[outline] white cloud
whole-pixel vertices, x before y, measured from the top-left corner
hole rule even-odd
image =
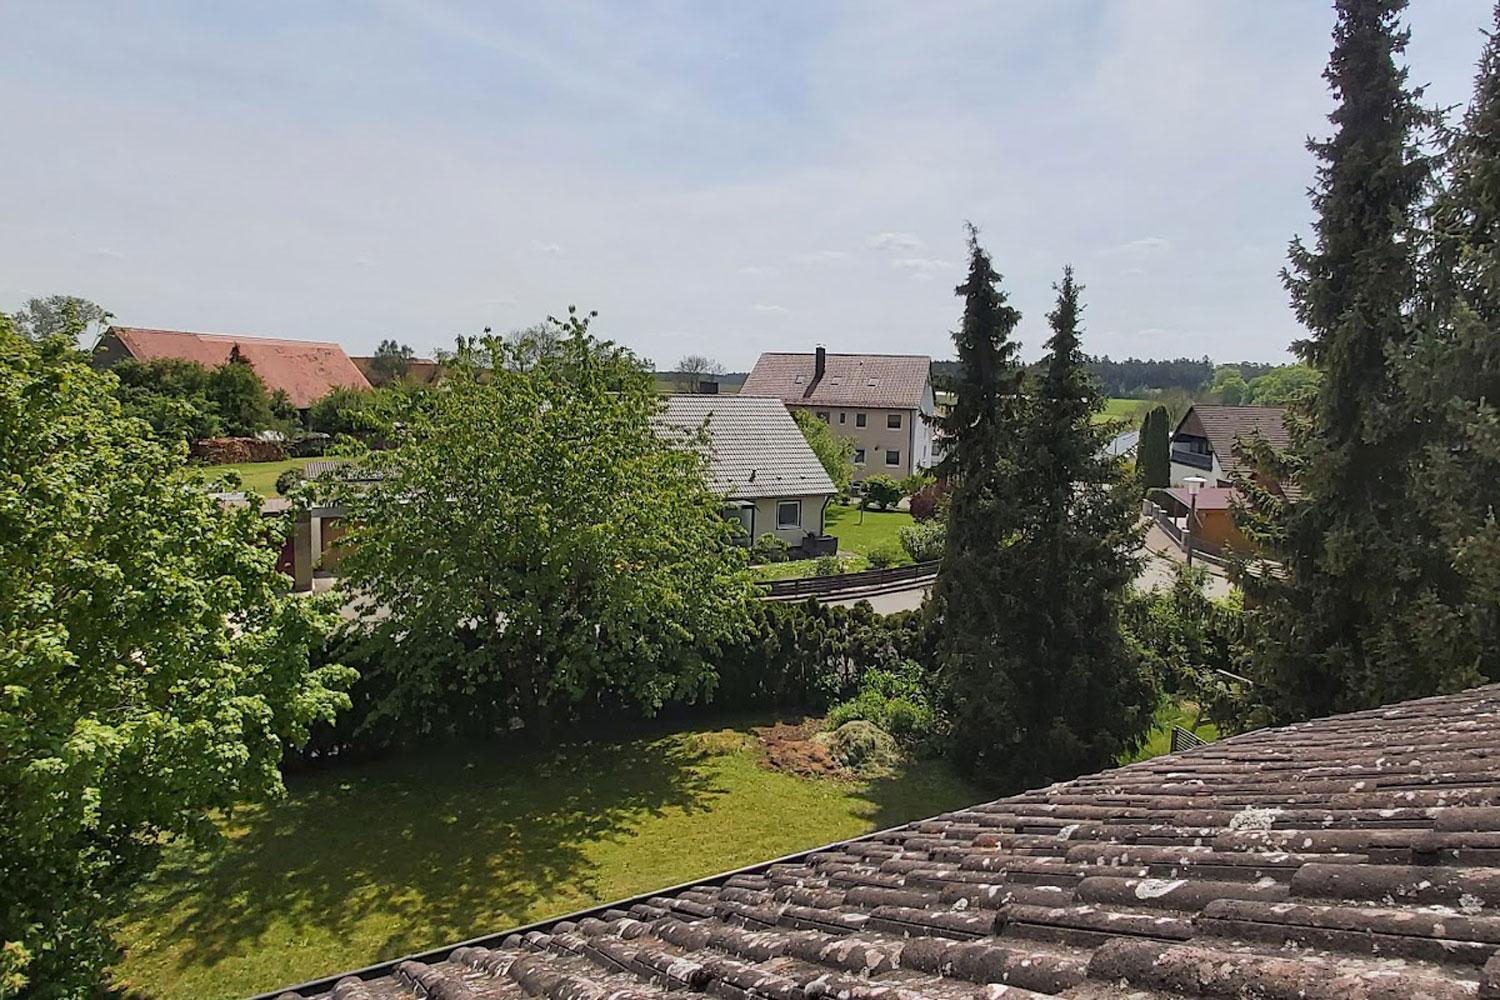
[[[364,268],[375,267],[375,262],[372,258],[364,256],[354,258],[353,262],[356,266]]]
[[[1146,275],[1146,269],[1132,266],[1121,269],[1119,273],[1121,277],[1134,277]]]
[[[791,260],[795,263],[809,264],[826,263],[844,259],[848,257],[847,253],[843,251],[828,249],[794,255]]]
[[[867,238],[865,245],[868,249],[890,251],[910,251],[922,249],[925,245],[921,239],[913,234],[896,232],[883,232],[874,234]]]
[[[1171,249],[1171,243],[1163,238],[1151,236],[1132,240],[1125,243],[1105,248],[1098,251],[1098,256],[1106,257],[1121,256],[1138,258],[1165,252]]]
[[[558,244],[554,242],[546,242],[534,241],[532,245],[534,249],[544,254],[551,255],[560,255],[564,252],[562,247]]]
[[[954,268],[954,264],[949,261],[939,259],[914,257],[912,258],[899,258],[891,261],[891,267],[908,271],[913,278],[920,280],[931,280],[938,272]]]
[[[785,315],[789,314],[789,310],[785,307],[773,304],[754,304],[753,310],[760,313],[774,315]]]
[[[124,260],[126,256],[123,252],[107,247],[100,246],[92,250],[91,253],[95,257],[114,260]]]

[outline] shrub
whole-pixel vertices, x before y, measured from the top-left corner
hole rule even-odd
[[[911,495],[909,503],[910,512],[915,521],[930,521],[940,516],[946,499],[946,488],[940,483],[930,483]]]
[[[915,473],[902,478],[898,483],[898,488],[902,496],[910,497],[935,483],[935,478],[929,474],[921,473]]]
[[[877,475],[867,478],[862,484],[866,506],[884,510],[894,507],[903,495],[897,481],[886,475]]]
[[[829,744],[833,757],[845,767],[856,768],[886,765],[893,762],[898,756],[897,745],[891,736],[872,723],[864,720],[856,720],[847,723],[833,732]]]
[[[788,561],[789,556],[789,544],[768,531],[757,538],[750,551],[750,559],[752,563],[776,563]]]
[[[885,568],[893,565],[900,560],[902,553],[896,546],[890,543],[883,543],[867,553],[867,559],[872,568]]]
[[[843,563],[836,555],[825,555],[817,558],[814,567],[814,575],[820,577],[826,577],[840,575],[843,571]]]
[[[275,482],[275,491],[282,496],[288,496],[303,480],[303,472],[297,468],[292,468],[284,471],[278,476]]]
[[[916,563],[940,559],[943,555],[946,539],[946,522],[936,520],[902,527],[898,533],[901,546]]]
[[[936,713],[929,699],[932,683],[925,670],[915,661],[908,659],[893,669],[874,669],[867,671],[855,696],[833,707],[827,715],[827,727],[836,730],[857,720],[872,723],[907,745],[919,743],[933,736],[936,730]]]

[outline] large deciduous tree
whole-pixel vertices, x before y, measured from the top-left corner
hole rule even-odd
[[[354,524],[342,570],[349,588],[383,610],[372,634],[391,673],[386,700],[373,714],[373,724],[395,714],[426,731],[505,730],[519,719],[535,740],[549,740],[553,721],[586,700],[638,705],[650,713],[673,700],[693,698],[712,690],[712,647],[741,627],[751,589],[722,500],[707,488],[699,441],[671,441],[658,419],[660,405],[651,373],[627,351],[588,335],[588,320],[571,312],[566,322],[552,321],[556,348],[518,363],[514,353],[526,347],[490,336],[459,345],[442,390],[425,396],[394,431],[394,448],[368,458],[381,477],[373,486],[343,489]]]
[[[791,412],[803,435],[837,489],[841,492],[847,490],[854,473],[853,457],[855,446],[852,438],[837,435],[827,421],[822,420],[809,411],[798,409]]]
[[[92,995],[114,953],[107,922],[121,912],[130,885],[150,868],[164,838],[211,832],[207,811],[279,792],[282,750],[343,704],[350,672],[338,667],[310,668],[310,651],[334,616],[324,603],[291,597],[257,510],[224,510],[189,479],[182,449],[157,443],[146,423],[122,416],[112,375],[97,373],[61,338],[29,343],[0,316],[0,816],[0,995],[54,998]]]
[[[12,317],[15,328],[23,335],[37,341],[60,336],[72,345],[98,337],[113,318],[110,312],[98,304],[76,296],[66,295],[52,295],[47,297],[30,299]]]
[[[1423,430],[1409,418],[1391,360],[1410,349],[1410,309],[1416,293],[1416,213],[1431,180],[1431,163],[1419,145],[1431,120],[1397,63],[1407,39],[1398,22],[1405,0],[1337,0],[1333,50],[1325,76],[1337,100],[1331,139],[1308,143],[1320,162],[1312,198],[1317,214],[1313,244],[1293,240],[1285,278],[1296,314],[1309,334],[1293,346],[1298,356],[1322,374],[1316,393],[1293,408],[1289,454],[1273,456],[1261,441],[1250,447],[1263,471],[1295,479],[1300,491],[1295,502],[1253,487],[1243,526],[1281,568],[1247,576],[1247,586],[1260,603],[1255,692],[1273,719],[1297,718],[1371,705],[1461,685],[1472,678],[1472,667],[1452,660],[1448,638],[1423,611],[1429,586],[1441,569],[1441,554],[1423,535],[1422,512],[1413,508],[1406,478]]]
[[[989,424],[1009,427],[1009,436],[973,436],[989,453],[965,455],[963,427],[953,429],[956,464],[973,471],[957,474],[949,519],[949,546],[934,608],[940,616],[940,665],[951,701],[957,758],[989,781],[1006,788],[1029,786],[1104,767],[1149,727],[1155,692],[1138,656],[1125,645],[1118,623],[1126,589],[1136,573],[1135,494],[1118,458],[1107,454],[1108,427],[1092,422],[1105,403],[1087,370],[1079,344],[1080,289],[1067,269],[1049,319],[1053,331],[1037,382],[1026,392],[993,392]],[[991,316],[987,344],[1006,343],[1017,314],[993,306],[993,274],[976,246],[966,296],[965,334],[973,317]],[[959,354],[980,361],[1005,351],[968,351],[961,340]],[[974,547],[955,551],[955,533]],[[1003,365],[996,367],[1002,384],[1012,378]],[[958,555],[959,576],[949,566]]]

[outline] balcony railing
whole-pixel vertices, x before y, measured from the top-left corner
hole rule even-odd
[[[1175,448],[1171,450],[1170,457],[1173,463],[1180,464],[1203,470],[1212,470],[1213,464],[1213,456],[1209,454],[1198,453]]]

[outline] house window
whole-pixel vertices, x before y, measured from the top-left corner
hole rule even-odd
[[[825,411],[816,411],[816,417],[826,423],[830,422],[829,412]]]
[[[847,414],[844,412],[839,413],[839,423],[842,424],[846,423]]]
[[[801,522],[801,500],[784,500],[777,503],[777,528],[792,528],[799,527]]]
[[[890,429],[900,429],[902,426],[902,415],[899,413],[890,413],[887,417],[887,427]]]
[[[864,448],[855,448],[853,456],[853,460],[856,465],[864,465],[866,460]]]
[[[866,427],[866,413],[861,412],[856,414],[856,427]]]
[[[901,459],[899,450],[891,449],[886,451],[886,466],[896,466],[900,465]]]

